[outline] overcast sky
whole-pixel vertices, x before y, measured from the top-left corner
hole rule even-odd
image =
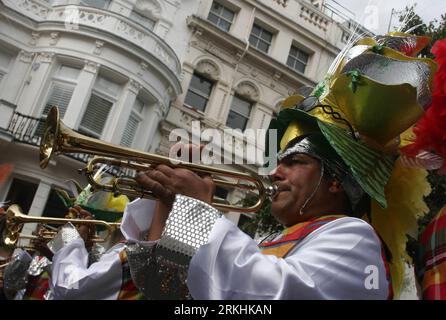
[[[436,18],[439,19],[442,14],[446,14],[446,0],[364,0],[326,0],[327,3],[331,3],[336,7],[336,2],[353,12],[357,21],[367,27],[372,31],[376,33],[386,33],[389,25],[392,9],[401,10],[417,2],[415,12],[420,15],[424,22],[429,22]],[[398,14],[394,14],[392,21],[392,26],[396,26],[399,24],[398,19]]]

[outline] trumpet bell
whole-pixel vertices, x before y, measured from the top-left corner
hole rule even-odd
[[[43,135],[40,146],[40,151],[39,155],[40,161],[40,166],[42,169],[46,168],[51,158],[56,151],[58,145],[55,140],[59,137],[60,131],[60,119],[59,112],[58,108],[52,107],[47,116],[44,134]]]
[[[18,239],[18,234],[16,233],[11,233],[7,235],[6,235],[4,239],[3,238],[3,242],[7,247],[11,246],[13,246],[17,243]]]

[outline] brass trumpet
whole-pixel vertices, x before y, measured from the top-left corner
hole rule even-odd
[[[233,211],[249,213],[259,210],[266,198],[274,192],[273,188],[265,188],[259,176],[242,173],[186,162],[180,162],[169,158],[158,155],[143,152],[115,145],[82,135],[67,127],[60,121],[58,107],[52,107],[47,115],[46,126],[40,147],[40,165],[43,170],[54,154],[65,153],[84,153],[97,156],[88,162],[87,166],[82,170],[85,174],[87,179],[93,188],[134,197],[156,199],[152,192],[144,189],[132,178],[117,178],[106,184],[100,184],[93,178],[95,165],[101,163],[141,171],[145,171],[158,165],[163,164],[177,168],[185,168],[195,172],[209,174],[217,186],[226,187],[249,191],[258,191],[258,200],[254,205],[247,207],[224,203],[215,198],[212,204],[217,208],[224,211]],[[238,180],[232,183],[226,179]]]
[[[101,220],[79,219],[71,219],[47,217],[36,217],[23,214],[19,206],[13,203],[8,209],[6,213],[6,229],[1,239],[3,244],[10,247],[15,245],[19,239],[40,239],[49,240],[53,239],[58,232],[46,230],[41,235],[29,235],[21,234],[20,231],[24,223],[41,223],[62,225],[70,222],[76,225],[80,224],[91,225],[101,225],[105,227],[107,232],[103,238],[95,237],[91,239],[94,242],[105,242],[110,236],[114,228],[119,228],[120,223],[111,223]]]

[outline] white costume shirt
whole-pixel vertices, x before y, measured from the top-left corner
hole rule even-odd
[[[187,284],[193,299],[214,299],[218,300],[239,299],[387,299],[389,290],[389,284],[382,255],[381,241],[371,226],[363,220],[350,217],[343,217],[327,223],[312,232],[300,241],[288,254],[285,258],[262,254],[258,247],[258,243],[239,229],[225,217],[219,217],[213,226],[208,238],[198,249],[192,258],[189,266]],[[194,215],[203,215],[205,211],[217,211],[212,207],[200,201],[183,196],[177,196],[169,219],[175,220],[177,215],[181,219],[176,223],[193,224],[187,228],[195,230],[195,223],[204,223],[199,219],[193,219]],[[189,215],[191,219],[184,219],[184,214]],[[197,228],[203,230],[208,228]]]
[[[79,237],[66,245],[54,254],[52,268],[50,287],[54,295],[54,299],[81,299],[85,300],[89,299],[94,300],[104,299],[113,300],[117,299],[122,285],[122,266],[119,254],[125,248],[125,244],[121,243],[114,246],[104,253],[98,261],[88,266],[88,254],[83,239]],[[155,242],[139,241],[146,233],[150,224],[154,213],[155,201],[143,199],[145,200],[136,200],[126,206],[121,226],[121,230],[126,240],[150,246]]]
[[[208,243],[200,247],[192,259],[189,267],[188,286],[193,298],[198,299],[367,299],[386,299],[388,295],[388,284],[385,267],[381,254],[381,243],[373,228],[363,220],[349,217],[341,218],[327,223],[307,236],[283,259],[272,255],[265,255],[261,253],[256,242],[237,228],[233,223],[223,217],[218,219],[210,234]]]

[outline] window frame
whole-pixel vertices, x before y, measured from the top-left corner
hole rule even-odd
[[[242,131],[243,132],[247,129],[251,114],[252,114],[255,103],[255,102],[252,101],[248,99],[244,98],[237,94],[234,94],[232,98],[230,108],[228,114],[225,125],[229,128],[236,130],[238,129]],[[246,121],[244,125],[244,128],[235,128],[231,126],[228,125],[229,114],[232,112],[246,119]],[[233,108],[234,98],[236,98],[244,102],[249,103],[249,114],[246,116],[237,110]]]
[[[85,1],[89,1],[87,0],[80,0],[79,3],[79,5],[95,8],[100,9],[107,10],[109,8],[112,1],[113,0],[104,0],[104,6],[101,7],[92,5],[87,3],[88,4],[82,3]]]
[[[136,10],[132,10],[129,16],[129,18],[133,21],[137,23],[143,27],[153,32],[155,29],[156,25],[158,21],[147,16],[143,14]],[[154,24],[150,27],[152,28],[147,27],[143,22],[145,22],[147,21]],[[134,16],[136,16],[136,19],[134,19]]]
[[[7,56],[9,56],[9,62],[7,66],[4,66],[0,65],[0,86],[2,83],[3,79],[5,79],[5,75],[8,75],[11,69],[11,67],[15,60],[17,56],[17,55],[13,53],[8,50],[2,50],[1,52],[5,54]]]
[[[286,65],[293,70],[302,74],[305,74],[306,70],[308,66],[311,54],[302,49],[298,46],[292,44],[290,48],[289,53],[287,59]],[[296,65],[299,63],[304,64],[304,70],[302,71],[296,68]],[[304,61],[300,59],[299,58],[300,53],[301,53],[305,54],[307,58],[306,61]],[[292,56],[291,52],[294,48],[297,52],[297,56]],[[288,64],[288,63],[290,59],[293,60],[293,65]]]
[[[251,47],[257,50],[266,54],[269,54],[273,41],[275,33],[260,23],[256,22],[254,22],[252,26],[251,31],[249,37],[249,41],[250,47]],[[266,39],[263,39],[262,36],[264,33],[270,33],[271,37],[270,42],[267,42]],[[267,44],[267,50],[265,51],[259,48],[259,43],[262,42]],[[259,35],[254,34],[253,31],[255,27],[259,28],[261,30],[260,31]],[[251,41],[252,37],[256,38],[256,45],[254,45]]]
[[[143,120],[144,120],[143,115],[144,109],[146,105],[146,102],[141,99],[137,97],[131,111],[126,123],[126,125],[122,134],[120,142],[120,145],[131,148],[134,145],[135,141],[135,137],[137,136],[140,125]],[[131,141],[130,145],[123,144],[123,138],[126,130],[128,126],[129,121],[132,116],[138,121],[136,129],[132,137],[132,141]],[[138,110],[136,110],[136,101],[139,101],[138,100],[142,102],[142,108],[141,112]]]
[[[78,126],[77,131],[87,134],[99,139],[102,138],[104,130],[105,129],[111,113],[114,106],[117,101],[117,98],[110,96],[108,93],[104,92],[103,93],[100,89],[94,88],[91,91],[90,97],[88,101],[87,105],[83,113]],[[107,101],[111,103],[110,109],[104,122],[104,125],[102,129],[102,132],[98,134],[98,133],[88,128],[82,126],[82,122],[88,109],[91,99],[93,95],[94,95]]]
[[[51,78],[50,84],[48,89],[45,101],[42,108],[41,107],[40,116],[41,118],[45,117],[46,119],[46,114],[44,114],[45,109],[48,104],[48,102],[51,98],[51,94],[55,84],[58,84],[64,86],[70,86],[73,90],[73,94],[76,87],[78,83],[78,79],[82,69],[81,67],[78,68],[72,65],[60,63],[57,67],[57,69],[54,74]],[[59,73],[63,67],[67,67],[79,70],[76,79],[65,77]],[[68,105],[73,97],[71,95]],[[61,118],[62,118],[64,114],[61,114]]]
[[[207,17],[207,20],[220,29],[225,32],[229,32],[235,20],[236,16],[236,11],[217,1],[213,1]],[[232,15],[232,20],[230,21],[228,20],[223,16],[224,10],[229,11]],[[217,12],[212,11],[214,4],[215,4],[219,5],[222,9],[220,13],[215,13]],[[219,24],[221,20],[222,20],[229,24],[229,26],[227,30],[225,29]],[[213,22],[210,18],[211,14],[215,16],[217,18],[217,22]]]
[[[201,74],[194,72],[192,75],[187,92],[186,93],[185,98],[183,104],[184,105],[189,108],[197,111],[202,113],[206,113],[205,112],[209,104],[215,86],[215,82]],[[192,81],[194,76],[199,77],[197,78],[203,79],[211,84],[209,94],[207,97],[202,94],[204,93],[199,90],[200,89],[192,88]],[[199,109],[196,107],[191,105],[186,102],[189,91],[190,91],[195,94],[206,100],[206,103],[203,109],[204,110]]]

